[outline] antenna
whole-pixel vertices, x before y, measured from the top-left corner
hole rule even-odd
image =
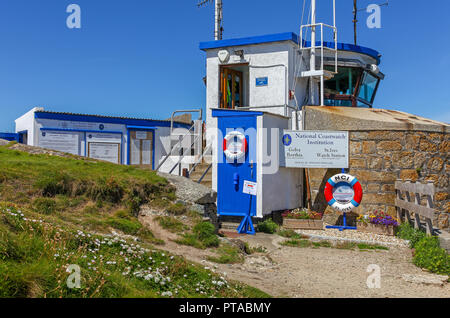
[[[215,0],[215,33],[214,34],[215,40],[222,40],[224,28],[223,30],[223,5],[222,0]],[[201,8],[201,7],[205,6],[214,1],[214,0],[199,0],[197,7]]]
[[[357,45],[357,24],[358,22],[357,17],[357,13],[361,11],[366,11],[367,9],[367,7],[362,9],[358,9],[357,4],[357,0],[354,0],[353,9],[354,19],[353,17],[354,29],[354,44]],[[379,6],[388,6],[389,4],[389,0],[386,1],[388,2],[377,5]]]

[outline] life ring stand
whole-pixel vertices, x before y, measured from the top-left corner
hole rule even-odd
[[[357,178],[348,174],[343,173],[334,176],[327,181],[324,192],[326,200],[331,207],[336,210],[345,213],[350,212],[357,208],[361,204],[363,196],[363,192],[362,187],[360,183]],[[354,198],[350,202],[345,204],[339,202],[334,198],[333,191],[337,185],[342,183],[346,183],[353,189],[354,193]]]
[[[226,135],[223,141],[223,151],[226,157],[231,160],[236,160],[240,159],[246,155],[248,149],[248,145],[247,140],[244,134],[240,132],[236,131],[233,131]],[[242,145],[240,151],[234,152],[233,152],[228,149],[228,144],[235,138],[241,139],[240,140]]]

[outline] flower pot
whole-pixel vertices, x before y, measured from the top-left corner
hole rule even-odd
[[[394,230],[394,226],[388,226],[377,224],[359,222],[357,224],[357,230],[361,232],[371,233],[383,235],[394,236],[395,231]]]
[[[290,229],[294,230],[298,229],[313,230],[323,230],[324,227],[323,220],[303,219],[299,219],[283,218],[283,227],[286,229]]]

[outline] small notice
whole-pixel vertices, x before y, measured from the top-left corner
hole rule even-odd
[[[117,164],[120,164],[120,144],[108,143],[89,143],[89,157],[92,158],[106,161]]]
[[[145,131],[136,131],[136,139],[145,140],[148,138],[148,133]]]
[[[244,194],[248,194],[256,196],[257,194],[257,183],[245,180],[244,182],[243,191]]]
[[[268,77],[259,77],[261,78],[256,78],[256,86],[259,87],[268,86]]]

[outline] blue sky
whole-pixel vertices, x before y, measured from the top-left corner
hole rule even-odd
[[[0,131],[14,131],[14,120],[34,106],[44,106],[47,110],[166,119],[176,109],[205,107],[205,88],[202,79],[205,74],[205,55],[198,48],[199,42],[212,40],[213,34],[213,5],[199,10],[196,6],[197,0],[152,1],[140,0],[0,0]],[[359,44],[376,49],[383,54],[381,68],[387,76],[381,86],[375,103],[377,107],[401,110],[450,123],[450,18],[450,1],[435,0],[419,1],[389,0],[389,7],[382,7],[382,29],[367,29],[365,21],[369,14],[360,12]],[[292,31],[298,33],[303,0],[224,0],[224,16],[225,38],[242,37]],[[338,0],[338,13],[339,42],[353,42],[352,0]],[[82,12],[82,30],[71,30],[66,27],[66,7],[72,3],[80,5]],[[331,0],[318,0],[318,20],[331,23]],[[383,3],[387,0],[358,0],[361,8],[373,3]]]

